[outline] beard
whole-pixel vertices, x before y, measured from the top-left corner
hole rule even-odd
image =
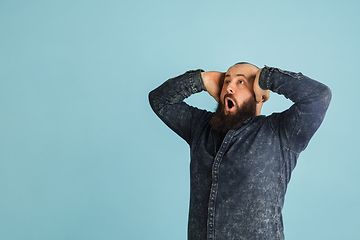
[[[229,113],[225,116],[225,105],[219,100],[218,106],[209,123],[215,131],[219,132],[220,134],[224,135],[230,130],[236,128],[246,121],[247,119],[255,117],[256,111],[256,102],[254,98],[250,98],[243,102],[242,106],[240,108],[233,97],[232,97],[237,107],[235,113]]]

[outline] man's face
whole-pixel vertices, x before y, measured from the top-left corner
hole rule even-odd
[[[226,73],[222,89],[220,96],[220,100],[224,107],[224,115],[233,115],[237,112],[243,107],[244,102],[248,101],[249,99],[254,97],[253,85],[258,68],[250,64],[238,64],[230,67]]]
[[[256,67],[249,64],[242,64],[240,65],[236,65],[232,67],[227,71],[226,75],[220,96],[220,100],[216,111],[210,121],[210,124],[214,130],[222,134],[226,134],[226,132],[237,127],[248,119],[256,115],[256,103],[253,90],[253,83],[258,70]]]

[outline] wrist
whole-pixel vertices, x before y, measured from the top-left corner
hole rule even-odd
[[[205,89],[207,92],[207,87],[209,79],[208,78],[207,72],[201,72],[201,78]]]

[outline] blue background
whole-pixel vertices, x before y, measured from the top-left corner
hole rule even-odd
[[[359,77],[357,73],[360,61],[359,1],[239,1],[188,1],[143,1],[90,1],[80,0],[52,1],[35,1],[1,0],[0,5],[0,240],[49,239],[186,239],[189,192],[189,152],[187,144],[163,124],[149,108],[147,93],[166,80],[191,69],[226,71],[229,66],[240,61],[249,61],[261,67],[266,65],[303,73],[329,86],[333,92],[333,99],[324,122],[299,160],[290,182],[283,212],[286,238],[295,240],[342,239],[358,239],[360,219],[359,188],[360,181],[358,105]],[[273,93],[263,109],[263,115],[286,109],[291,103],[282,96]],[[189,98],[186,102],[212,111],[216,106],[215,101],[204,91]]]

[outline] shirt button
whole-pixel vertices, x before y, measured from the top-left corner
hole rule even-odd
[[[209,224],[210,228],[214,227],[213,226],[213,224]]]

